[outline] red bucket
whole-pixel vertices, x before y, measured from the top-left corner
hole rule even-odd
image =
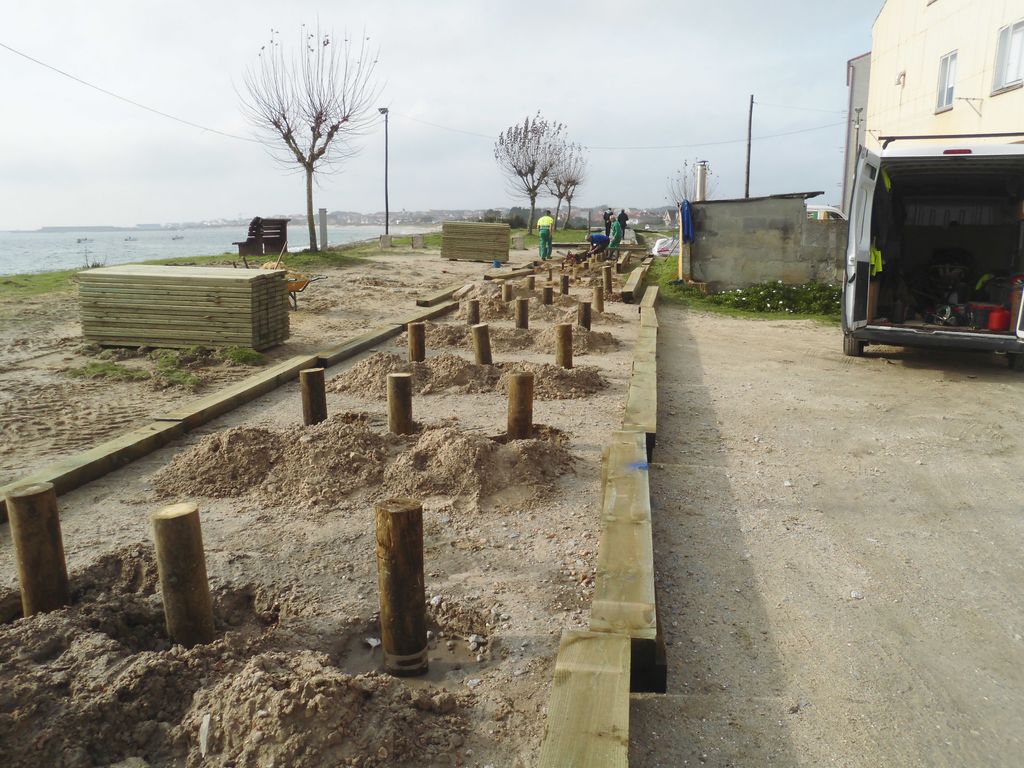
[[[1000,332],[1004,332],[1009,330],[1010,320],[1010,311],[1005,308],[1001,307],[991,311],[989,315],[987,327],[989,331]]]

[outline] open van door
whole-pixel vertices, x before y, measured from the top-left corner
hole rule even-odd
[[[844,330],[850,331],[867,325],[868,293],[870,274],[871,223],[874,193],[879,174],[880,160],[878,155],[862,147],[859,154],[849,214],[849,227],[844,292]]]

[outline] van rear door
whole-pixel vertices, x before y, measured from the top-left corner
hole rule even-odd
[[[867,325],[868,291],[870,276],[871,222],[874,193],[879,174],[880,160],[878,155],[865,148],[861,148],[858,160],[849,215],[849,227],[846,268],[846,283],[844,289],[844,317],[846,328],[852,330]]]

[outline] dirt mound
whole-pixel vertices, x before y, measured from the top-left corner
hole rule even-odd
[[[492,366],[478,365],[451,353],[442,353],[421,363],[408,363],[395,354],[379,352],[358,363],[348,371],[333,378],[327,386],[332,392],[352,392],[381,399],[387,398],[387,374],[397,372],[411,372],[413,376],[413,391],[420,394],[430,394],[454,388],[464,392],[490,391],[500,376],[500,370]]]
[[[620,346],[618,340],[610,333],[590,330],[577,326],[573,328],[573,355],[583,355],[595,352],[603,352],[615,349]],[[536,349],[554,352],[556,341],[556,334],[553,326],[539,333],[535,340]]]
[[[510,352],[521,351],[534,348],[536,332],[528,329],[496,327],[490,327],[489,335],[493,352]],[[473,344],[470,338],[469,345]]]
[[[507,366],[497,385],[498,389],[507,389],[509,374],[515,372],[534,372],[534,398],[541,400],[571,399],[588,396],[607,388],[608,383],[600,374],[597,368],[592,366],[580,366],[568,369],[545,363],[520,363]]]
[[[411,692],[397,680],[377,673],[351,676],[330,665],[327,655],[302,650],[298,653],[266,653],[249,660],[242,669],[212,687],[196,693],[191,708],[172,735],[178,750],[188,750],[188,767],[210,764],[242,766],[306,766],[329,765],[389,766],[450,764],[468,726],[457,710],[472,704],[472,696],[423,690]]]
[[[465,325],[442,324],[427,322],[425,326],[425,343],[427,348],[472,346],[470,327]],[[408,333],[403,333],[395,339],[394,345],[406,347],[408,343]]]
[[[502,494],[523,498],[539,498],[549,491],[555,479],[573,466],[573,458],[565,446],[560,432],[538,433],[538,439],[510,442],[504,445],[483,435],[463,433],[448,426],[424,431],[411,450],[398,457],[385,473],[383,486],[389,496],[412,496],[441,495],[470,498],[480,500]]]
[[[206,437],[191,449],[177,456],[153,477],[154,488],[162,495],[228,497],[254,492],[261,499],[271,504],[336,502],[356,489],[380,481],[386,460],[405,445],[402,438],[387,433],[379,434],[371,428],[368,417],[363,414],[343,413],[311,427],[299,426],[278,430],[255,427],[237,427]]]

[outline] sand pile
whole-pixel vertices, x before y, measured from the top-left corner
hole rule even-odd
[[[502,493],[519,498],[540,498],[560,475],[572,468],[574,459],[564,445],[561,433],[538,433],[538,439],[519,441],[502,444],[482,435],[462,433],[452,428],[440,428],[424,431],[411,450],[398,457],[385,473],[384,486],[389,496],[414,496],[445,495],[482,500]]]
[[[333,502],[344,498],[354,490],[380,481],[386,460],[404,446],[402,438],[387,433],[381,434],[371,429],[367,415],[346,413],[333,416],[323,423],[309,427],[299,426],[278,430],[256,427],[236,427],[206,437],[190,449],[179,454],[153,477],[154,488],[163,496],[233,497],[255,492],[259,498],[273,504]]]
[[[577,325],[573,329],[573,355],[582,355],[609,351],[619,347],[619,342],[611,333],[588,330]],[[551,327],[539,332],[535,339],[535,347],[540,350],[554,352],[556,341],[555,328]]]
[[[444,352],[421,363],[409,363],[395,354],[378,352],[355,365],[347,371],[331,379],[328,385],[330,391],[351,393],[382,399],[386,398],[387,374],[397,372],[411,372],[413,376],[413,392],[421,394],[428,394],[454,389],[464,392],[491,391],[502,372],[494,366],[478,365],[456,355]]]
[[[425,344],[428,349],[433,348],[445,347],[472,346],[471,332],[468,325],[441,324],[425,322]],[[408,347],[408,333],[403,333],[394,340],[394,346]]]
[[[570,399],[584,397],[606,389],[609,384],[600,374],[597,368],[592,366],[580,366],[568,369],[545,363],[520,363],[513,365],[508,365],[497,386],[501,390],[507,390],[508,374],[514,372],[534,372],[534,398],[541,400]]]
[[[535,338],[537,334],[534,330],[502,327],[492,327],[488,329],[493,352],[510,352],[521,351],[534,348],[536,343]],[[469,348],[472,348],[472,339],[468,339]]]
[[[401,682],[378,673],[350,676],[330,665],[327,655],[306,651],[295,653],[264,653],[250,660],[240,671],[197,693],[190,709],[172,736],[179,751],[188,750],[188,766],[231,765],[241,768],[276,765],[281,766],[356,765],[360,766],[451,765],[456,758],[454,752],[461,744],[468,725],[456,710],[472,703],[472,696],[425,690],[409,691]],[[205,761],[200,748],[204,721],[207,725]]]

